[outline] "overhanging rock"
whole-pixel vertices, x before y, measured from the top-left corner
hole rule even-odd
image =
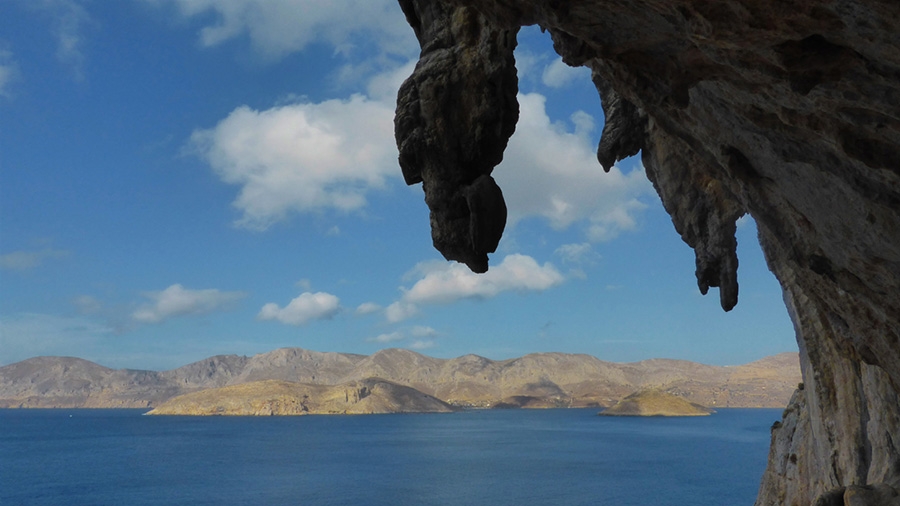
[[[797,333],[805,381],[773,435],[772,452],[757,504],[888,504],[900,483],[900,111],[900,2],[889,0],[637,0],[624,2],[600,0],[400,0],[422,46],[421,62],[399,93],[396,127],[401,166],[407,183],[423,182],[435,246],[446,256],[482,273],[503,231],[506,211],[501,192],[490,176],[515,128],[517,83],[512,53],[519,26],[538,24],[549,32],[565,63],[590,67],[608,118],[597,157],[605,167],[640,150],[645,168],[677,230],[696,253],[696,275],[701,292],[717,286],[724,310],[732,309],[738,297],[735,221],[745,213],[755,218],[767,263],[780,282]]]

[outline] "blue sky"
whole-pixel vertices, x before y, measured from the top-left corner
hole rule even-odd
[[[532,28],[521,31],[518,51],[521,119],[503,162],[494,172],[509,205],[510,222],[487,275],[477,276],[444,260],[432,247],[421,186],[405,187],[397,164],[392,119],[396,91],[418,56],[415,40],[394,0],[124,0],[113,2],[62,0],[15,0],[0,2],[0,366],[37,355],[75,355],[112,367],[168,369],[215,354],[255,354],[286,346],[364,354],[399,346],[446,359],[472,352],[497,360],[540,351],[587,353],[612,362],[672,357],[728,366],[797,348],[777,282],[765,266],[751,219],[742,220],[738,231],[740,302],[731,313],[722,312],[715,289],[705,298],[696,289],[693,252],[679,239],[635,157],[605,175],[593,156],[604,118],[587,70],[567,68],[553,52],[549,37]]]

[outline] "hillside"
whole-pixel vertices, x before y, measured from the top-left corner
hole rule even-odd
[[[181,395],[169,400],[146,414],[153,415],[257,415],[356,414],[369,414],[415,412],[450,412],[454,409],[444,402],[408,387],[374,378],[354,381],[335,386],[315,385],[277,380],[264,380],[223,387],[207,389],[192,393]]]
[[[80,359],[68,357],[39,357],[0,367],[0,407],[155,407],[176,396],[203,390],[269,380],[330,386],[376,378],[412,388],[457,406],[490,407],[500,403],[508,406],[543,407],[561,406],[566,407],[609,406],[630,393],[652,387],[666,390],[708,407],[784,407],[801,379],[797,353],[785,353],[740,366],[722,367],[668,359],[655,359],[632,363],[605,362],[588,355],[553,353],[539,353],[497,362],[473,354],[451,359],[439,359],[400,349],[385,349],[369,356],[338,353],[324,353],[288,347],[250,357],[231,355],[215,356],[168,371],[114,370]]]
[[[604,416],[662,416],[669,417],[692,416],[708,416],[714,411],[702,405],[691,402],[680,396],[654,389],[634,393],[626,397],[612,406],[599,413]]]

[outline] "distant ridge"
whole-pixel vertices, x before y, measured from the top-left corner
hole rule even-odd
[[[456,406],[483,407],[607,407],[634,391],[655,387],[709,407],[784,407],[801,379],[798,353],[784,353],[739,366],[711,366],[681,360],[655,359],[632,363],[606,362],[585,354],[537,353],[497,362],[474,354],[451,359],[439,359],[402,349],[386,349],[370,355],[310,351],[298,348],[285,348],[249,357],[233,355],[214,356],[169,371],[115,370],[75,357],[38,357],[0,367],[0,407],[70,408],[79,407],[98,408],[155,407],[176,396],[206,389],[270,380],[330,386],[376,378],[414,389]]]

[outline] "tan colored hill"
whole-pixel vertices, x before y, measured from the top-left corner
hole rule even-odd
[[[370,414],[416,412],[420,413],[429,412],[441,413],[454,411],[452,407],[446,403],[409,387],[374,378],[332,386],[306,384],[277,380],[266,380],[204,390],[178,396],[169,400],[147,413],[153,415],[267,415],[348,414]]]
[[[692,416],[708,416],[714,411],[704,406],[689,401],[685,398],[655,389],[651,389],[629,395],[611,407],[598,414],[605,416],[664,416],[669,417]]]
[[[414,388],[424,393],[458,406],[491,407],[500,404],[510,407],[607,407],[630,393],[649,388],[660,388],[700,404],[716,407],[784,407],[801,379],[797,353],[785,353],[740,366],[721,367],[676,360],[656,359],[633,363],[611,363],[586,355],[555,353],[538,353],[501,361],[470,355],[449,359],[439,359],[400,349],[386,349],[369,356],[339,353],[325,353],[293,348],[286,348],[249,357],[230,355],[215,356],[169,371],[114,370],[80,359],[68,357],[39,357],[0,367],[0,407],[154,407],[176,396],[206,389],[270,380],[328,386],[375,378]]]

